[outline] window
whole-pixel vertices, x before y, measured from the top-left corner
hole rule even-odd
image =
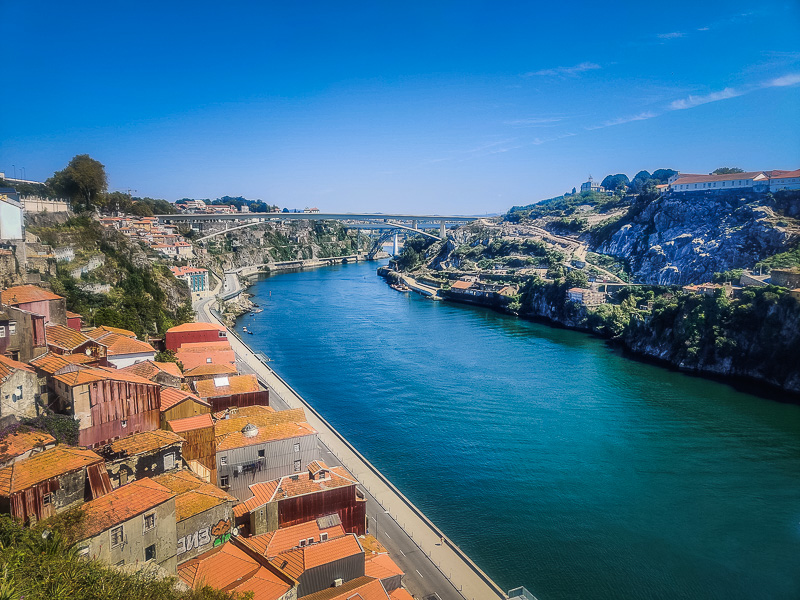
[[[226,332],[222,331],[219,331],[218,333],[220,338],[226,338]]]
[[[301,539],[298,544],[300,547],[304,547],[306,544],[306,540],[302,539]]]
[[[155,544],[154,544],[145,548],[145,561],[155,560],[156,558],[156,548]]]
[[[263,449],[259,450],[258,451],[258,457],[260,458],[264,458],[265,456],[265,450]]]
[[[116,566],[120,567],[125,565],[125,560],[123,559],[116,563],[115,566]]]
[[[171,452],[164,455],[164,469],[167,470],[173,469],[175,466],[175,453]]]
[[[87,557],[89,556],[90,548],[89,546],[86,546],[79,548],[77,553],[79,557]]]
[[[300,445],[299,443],[295,443],[294,446],[294,450],[295,452],[299,452],[300,450]]]
[[[222,487],[228,487],[229,485],[229,476],[225,475],[226,476],[221,476],[220,481],[221,488]]]
[[[144,515],[144,531],[147,532],[155,527],[156,516],[154,512],[150,513]]]
[[[300,472],[301,468],[301,461],[298,459],[294,461],[294,472]]]
[[[47,493],[43,495],[42,500],[42,504],[43,506],[47,506],[51,505],[52,501],[52,493]]]
[[[10,321],[8,326],[9,328],[9,335],[15,335],[16,333],[16,322],[14,321]]]
[[[124,540],[123,531],[123,526],[118,526],[110,530],[111,546],[113,548],[122,545]]]
[[[227,456],[221,456],[220,459],[220,465],[223,465],[221,466],[227,465]]]
[[[127,420],[122,420],[121,422],[121,426],[124,428],[127,428]]]
[[[314,539],[315,538],[311,537],[307,539],[307,544],[309,544],[309,545],[314,543]]]
[[[6,338],[5,327],[0,327],[0,338]]]
[[[320,534],[320,541],[326,541],[328,538],[328,533],[324,532],[323,532],[321,533]]]
[[[211,364],[212,360],[212,359],[213,358],[209,357],[205,359],[207,364]]]

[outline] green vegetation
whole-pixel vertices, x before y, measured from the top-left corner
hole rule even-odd
[[[81,559],[70,545],[81,527],[81,511],[73,510],[44,521],[29,529],[6,515],[0,517],[0,562],[3,566],[0,588],[0,600],[49,600],[60,598],[75,600],[115,600],[133,598],[140,600],[221,600],[246,597],[232,595],[206,587],[202,589],[183,592],[174,589],[176,578],[157,580],[104,565],[97,561]]]
[[[625,259],[607,255],[590,252],[586,252],[586,260],[590,265],[594,265],[612,273],[624,281],[630,282],[630,270]]]
[[[82,154],[74,157],[64,170],[55,172],[52,177],[47,180],[46,185],[59,196],[71,198],[76,205],[83,204],[86,209],[90,209],[94,205],[100,205],[99,200],[107,189],[107,177],[104,166],[100,162],[93,159],[87,154]]]
[[[778,268],[787,268],[800,267],[800,245],[791,250],[771,256],[761,261],[755,265],[755,270],[763,269],[766,272]]]
[[[504,218],[509,222],[519,222],[526,219],[534,219],[546,216],[565,217],[575,214],[580,206],[588,206],[600,213],[605,213],[618,208],[625,207],[629,204],[624,198],[617,195],[610,196],[600,193],[587,191],[572,195],[559,196],[526,206],[513,206]]]
[[[736,167],[722,167],[714,170],[711,174],[718,175],[744,173],[743,169]]]
[[[88,216],[73,217],[61,226],[31,229],[43,242],[54,246],[73,245],[77,251],[99,250],[105,257],[105,265],[91,274],[93,280],[112,285],[108,294],[98,294],[80,289],[82,284],[71,276],[68,268],[59,265],[56,277],[50,281],[53,291],[66,298],[68,308],[83,315],[90,325],[107,325],[132,330],[143,340],[147,334],[162,334],[170,327],[194,320],[188,289],[184,283],[177,281],[166,266],[151,263],[141,252],[137,257],[137,248],[121,234],[103,230],[102,226]]]
[[[48,414],[29,419],[24,419],[20,427],[24,427],[47,432],[54,437],[59,444],[77,445],[79,437],[79,421],[68,415],[52,414]]]
[[[408,271],[412,270],[422,264],[425,252],[436,241],[431,238],[419,235],[411,238],[405,241],[402,251],[395,261],[398,269]]]

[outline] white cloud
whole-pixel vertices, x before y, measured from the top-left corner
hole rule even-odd
[[[589,62],[581,62],[583,63],[568,67],[561,66],[554,68],[540,70],[526,73],[525,76],[548,76],[573,77],[579,74],[587,71],[601,69],[601,66],[597,64]]]
[[[504,124],[508,125],[531,126],[545,126],[563,121],[565,117],[538,117],[536,118],[526,118],[507,121],[504,121]]]
[[[800,83],[800,73],[794,73],[782,76],[765,83],[762,87],[768,88],[771,87],[784,87],[794,85]]]
[[[664,39],[675,39],[685,37],[686,34],[682,32],[670,32],[668,33],[658,34],[657,38]]]
[[[650,111],[646,111],[635,115],[619,118],[607,121],[599,125],[585,127],[588,130],[594,130],[623,124],[636,121],[640,121],[650,119],[658,116],[658,114]]]
[[[676,100],[669,105],[669,110],[681,110],[695,107],[704,104],[732,98],[748,93],[746,90],[738,90],[735,88],[729,87],[720,91],[710,93],[706,95],[696,96],[691,95],[684,99]]]

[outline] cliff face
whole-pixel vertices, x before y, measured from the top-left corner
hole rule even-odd
[[[781,216],[776,214],[767,197],[751,195],[717,194],[700,197],[679,197],[675,195],[657,198],[626,222],[606,241],[597,246],[597,252],[627,259],[636,278],[645,283],[667,285],[682,285],[709,281],[714,273],[737,268],[750,267],[766,257],[786,250],[797,244],[799,234]]]

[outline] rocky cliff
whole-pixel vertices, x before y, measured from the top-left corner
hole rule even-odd
[[[710,281],[713,273],[738,268],[749,268],[762,259],[797,246],[800,235],[800,228],[792,215],[794,203],[778,203],[771,195],[715,192],[704,195],[677,195],[638,199],[627,215],[618,221],[618,227],[606,232],[605,239],[598,240],[595,247],[597,252],[626,259],[636,279],[644,283],[680,285]]]

